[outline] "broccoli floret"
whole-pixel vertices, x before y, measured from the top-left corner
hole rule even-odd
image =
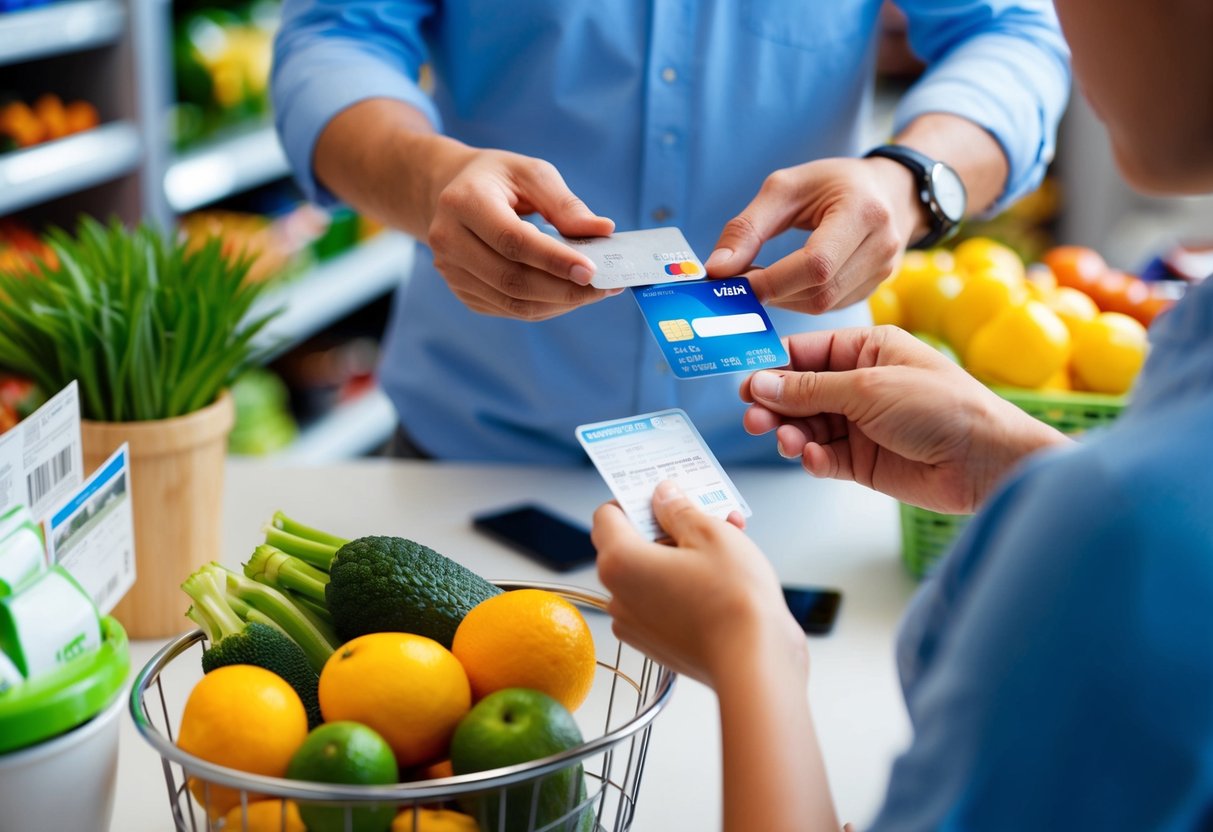
[[[303,650],[268,618],[242,603],[250,620],[242,620],[226,597],[226,578],[211,567],[204,567],[186,580],[182,587],[194,603],[187,615],[204,630],[212,645],[203,652],[202,666],[205,673],[229,665],[245,664],[258,666],[274,673],[286,681],[298,694],[306,709],[310,728],[322,722],[318,698],[318,677]]]
[[[385,631],[411,632],[431,638],[449,648],[456,629],[466,614],[481,601],[500,593],[499,589],[464,567],[428,547],[407,539],[392,537],[364,537],[343,545],[333,559],[326,591],[326,601],[338,634],[344,641],[367,633]]]

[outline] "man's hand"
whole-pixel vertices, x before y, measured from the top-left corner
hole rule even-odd
[[[762,244],[791,227],[813,231],[804,247],[767,267],[754,269],[747,274],[761,302],[813,314],[857,303],[892,272],[902,250],[925,229],[925,217],[917,199],[912,173],[899,163],[883,158],[859,159],[824,159],[774,172],[769,176],[756,197],[739,215],[727,223],[706,265],[710,277],[727,277],[750,270]]]
[[[940,512],[963,513],[974,511],[1005,473],[1026,455],[1042,447],[1069,441],[1060,433],[1001,398],[934,349],[894,326],[796,334],[787,341],[792,370],[760,371],[742,382],[741,398],[753,404],[742,419],[747,432],[758,435],[775,430],[780,454],[789,458],[799,458],[810,475],[858,482],[909,503]]]
[[[432,189],[432,211],[426,238],[434,254],[434,264],[458,298],[471,309],[487,314],[529,320],[548,319],[619,292],[598,290],[589,286],[595,266],[588,258],[523,220],[519,216],[537,212],[566,236],[604,236],[613,232],[613,221],[596,215],[569,189],[555,167],[545,161],[503,151],[479,150],[464,147],[444,173],[440,167]]]

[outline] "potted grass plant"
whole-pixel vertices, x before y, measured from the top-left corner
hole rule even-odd
[[[129,442],[136,558],[136,584],[113,612],[133,638],[163,637],[181,630],[176,588],[184,576],[220,556],[225,446],[235,416],[228,388],[238,375],[259,359],[253,339],[273,315],[254,317],[253,306],[266,284],[245,281],[251,262],[246,258],[225,256],[217,239],[188,247],[144,225],[130,231],[117,222],[106,225],[85,218],[73,235],[57,229],[46,237],[51,254],[27,270],[0,272],[0,365],[27,376],[50,395],[75,379],[79,383],[85,473],[94,469],[124,442]]]

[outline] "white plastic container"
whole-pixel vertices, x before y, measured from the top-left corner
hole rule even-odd
[[[120,718],[125,699],[119,695],[100,714],[77,728],[46,742],[0,756],[0,832],[52,832],[72,830],[107,832],[110,825],[116,781]]]

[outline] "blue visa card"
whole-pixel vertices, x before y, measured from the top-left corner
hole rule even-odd
[[[633,294],[650,328],[676,376],[684,379],[738,372],[748,372],[787,365],[790,359],[766,312],[755,296],[748,280],[742,276],[733,278],[662,284],[632,288]]]

